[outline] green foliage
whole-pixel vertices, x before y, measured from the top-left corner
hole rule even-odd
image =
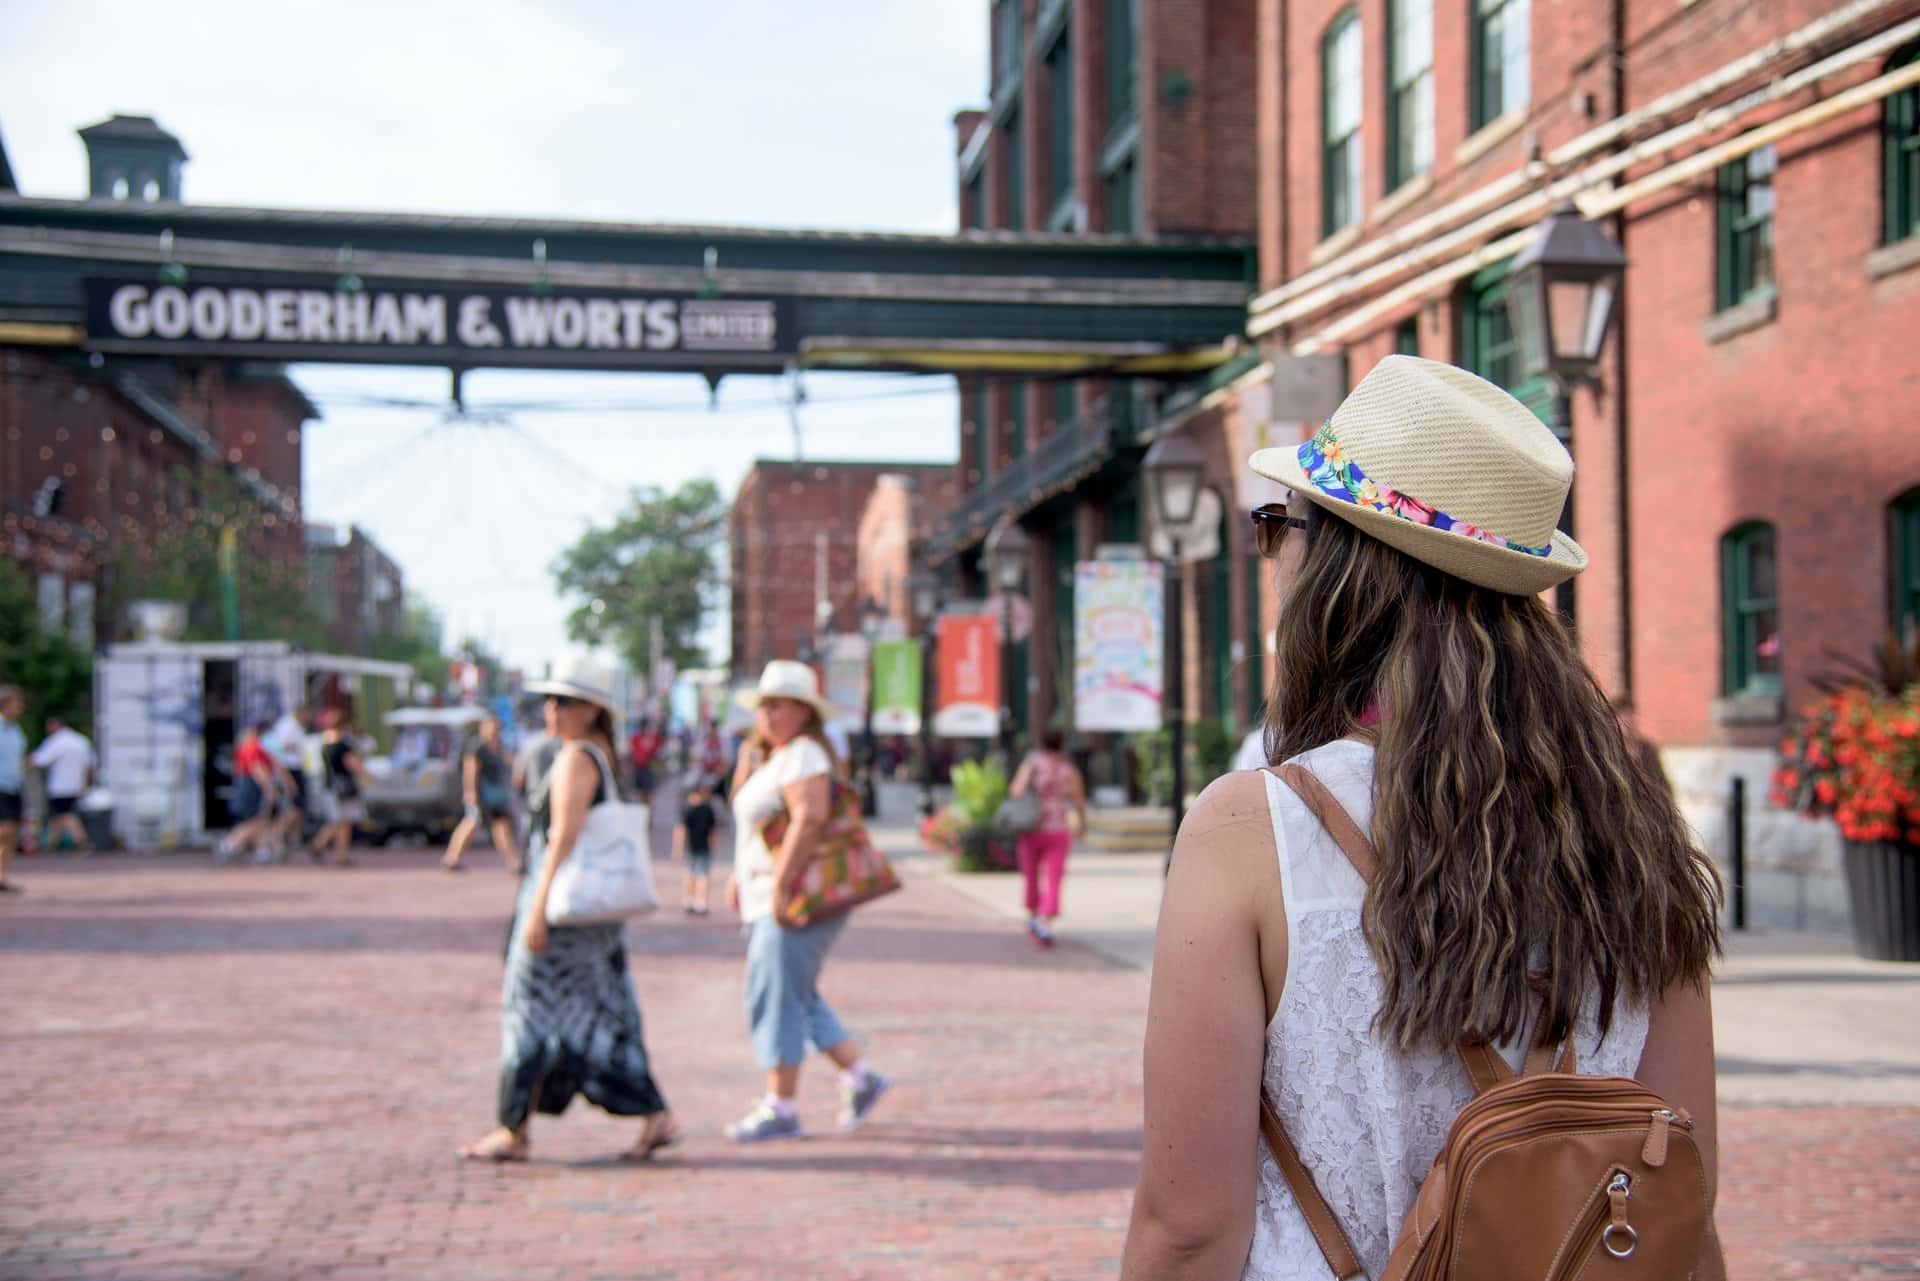
[[[1237,745],[1221,722],[1201,721],[1186,726],[1186,785],[1189,793],[1196,793],[1228,769]],[[1136,734],[1130,741],[1138,776],[1149,805],[1170,805],[1173,791],[1171,735],[1167,729]]]
[[[222,535],[232,530],[234,595],[238,604],[239,640],[284,640],[317,649],[325,646],[325,628],[307,593],[305,549],[279,516],[265,510],[228,474],[211,471],[201,476],[194,505],[141,538],[119,538],[111,567],[107,635],[117,635],[128,604],[137,600],[163,600],[187,606],[186,640],[203,641],[228,639],[221,555]]]
[[[27,706],[22,727],[36,738],[48,713],[64,713],[75,727],[89,733],[91,726],[92,656],[64,635],[42,631],[34,591],[24,572],[11,561],[0,561],[0,683],[16,685],[25,693]]]
[[[552,567],[560,593],[576,603],[567,620],[569,636],[590,645],[611,644],[634,670],[648,670],[652,620],[659,619],[666,650],[680,668],[705,664],[697,639],[707,611],[717,605],[722,584],[716,558],[725,530],[727,508],[714,482],[697,478],[669,494],[653,486],[634,491],[627,508],[611,525],[589,529]]]
[[[401,626],[397,631],[376,635],[369,642],[370,658],[410,664],[419,679],[443,691],[450,679],[450,663],[440,647],[442,623],[438,614],[426,600],[410,594],[404,605]]]
[[[990,761],[969,761],[955,765],[950,778],[954,788],[954,798],[951,808],[956,822],[963,828],[991,826],[1008,793],[1009,779],[1005,772],[997,763]]]

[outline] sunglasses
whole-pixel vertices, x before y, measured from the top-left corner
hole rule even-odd
[[[1253,538],[1255,547],[1260,557],[1270,559],[1277,556],[1288,528],[1307,529],[1307,521],[1302,517],[1290,514],[1288,503],[1269,503],[1254,509],[1250,514],[1253,526]]]

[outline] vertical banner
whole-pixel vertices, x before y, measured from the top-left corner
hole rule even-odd
[[[934,720],[934,733],[944,737],[992,737],[999,732],[1000,706],[1000,681],[997,625],[991,615],[943,616],[938,623],[938,704]]]
[[[922,689],[922,664],[920,643],[912,640],[880,641],[873,648],[873,727],[876,733],[910,735],[919,733]]]
[[[833,710],[832,722],[851,729],[861,727],[865,719],[868,643],[863,635],[843,634],[828,638],[825,655],[824,694]]]
[[[1161,564],[1150,560],[1080,562],[1075,568],[1075,726],[1082,731],[1149,731],[1162,727],[1164,631],[1164,589]]]

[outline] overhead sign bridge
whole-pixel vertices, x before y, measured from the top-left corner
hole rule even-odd
[[[1216,368],[1239,346],[1251,284],[1251,247],[1242,240],[974,232],[945,236],[279,210],[105,200],[47,200],[0,194],[0,341],[77,346],[106,353],[513,368],[694,370],[710,377],[801,368],[1041,375],[1177,376]]]

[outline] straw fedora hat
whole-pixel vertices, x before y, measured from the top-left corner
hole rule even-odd
[[[614,698],[614,676],[610,668],[583,654],[574,654],[561,659],[546,678],[528,683],[522,688],[529,693],[574,698],[594,704],[616,714]]]
[[[1573,539],[1556,529],[1573,477],[1573,459],[1538,418],[1509,393],[1476,375],[1441,362],[1391,354],[1369,371],[1312,439],[1298,447],[1260,449],[1249,459],[1251,468],[1419,561],[1482,587],[1515,595],[1539,594],[1585,570],[1589,557]]]
[[[737,700],[739,705],[749,710],[756,708],[763,700],[770,698],[786,699],[807,704],[819,714],[823,723],[833,718],[833,708],[820,694],[816,672],[806,664],[790,660],[773,660],[766,665],[755,689],[742,693]]]

